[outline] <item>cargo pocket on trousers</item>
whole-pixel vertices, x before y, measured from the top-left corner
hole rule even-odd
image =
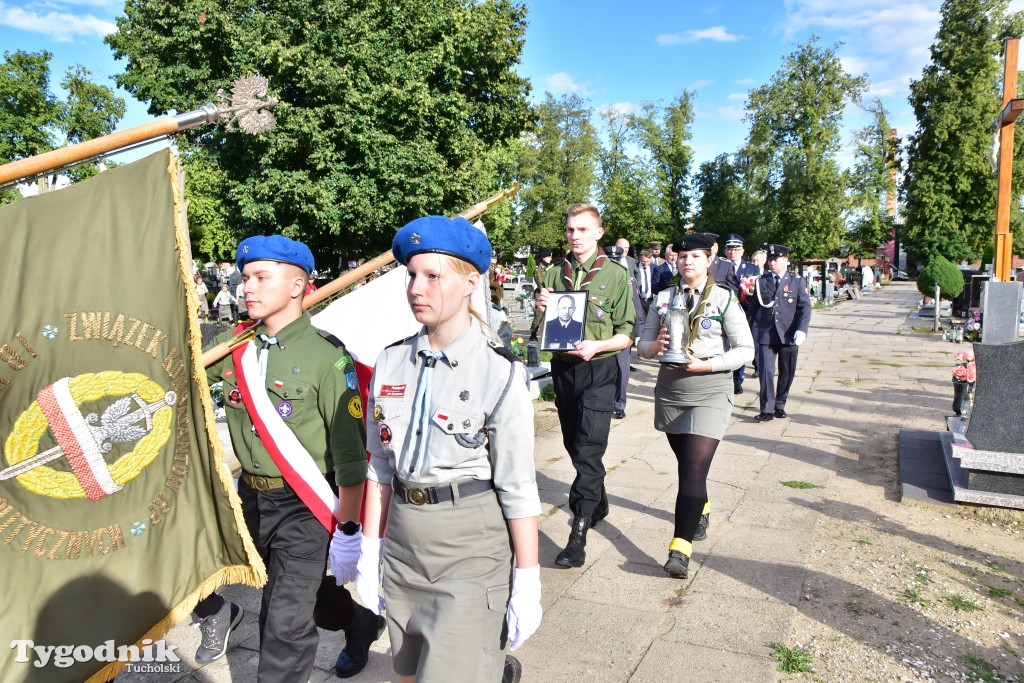
[[[293,557],[287,557],[283,563],[282,575],[276,578],[273,587],[273,593],[268,611],[277,613],[279,617],[278,625],[274,630],[278,635],[294,638],[302,637],[312,625],[312,619],[317,593],[324,575],[325,563],[321,560],[311,560]]]
[[[507,612],[507,607],[510,594],[510,589],[508,584],[492,587],[487,589],[487,598],[488,608],[492,611],[504,614]]]

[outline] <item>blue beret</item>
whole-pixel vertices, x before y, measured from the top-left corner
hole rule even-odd
[[[392,251],[396,261],[403,265],[407,265],[409,258],[416,254],[427,252],[446,254],[472,263],[480,273],[485,273],[490,266],[492,247],[484,232],[476,228],[464,218],[458,217],[453,219],[442,216],[427,216],[413,220],[398,231],[392,243]]]
[[[728,247],[740,246],[744,246],[744,242],[743,238],[739,235],[734,233],[730,233],[725,240],[725,246]]]
[[[268,236],[252,236],[239,243],[236,252],[236,264],[239,270],[243,269],[246,264],[253,261],[270,260],[291,264],[302,268],[307,274],[311,274],[314,268],[314,260],[310,249],[304,244],[281,235],[272,235]]]

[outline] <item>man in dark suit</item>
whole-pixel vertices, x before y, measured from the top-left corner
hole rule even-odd
[[[557,299],[557,307],[558,317],[549,321],[545,325],[545,335],[543,341],[544,348],[574,349],[577,344],[583,339],[583,322],[573,319],[575,308],[575,299],[569,295],[563,295]]]
[[[765,273],[757,280],[747,319],[755,321],[757,331],[755,339],[760,381],[760,412],[755,419],[762,422],[787,417],[785,406],[794,376],[799,346],[805,341],[811,313],[811,304],[804,279],[787,271],[789,247],[769,243],[766,247],[767,257]],[[780,365],[777,387],[774,382],[776,359]]]
[[[731,233],[725,237],[725,248],[726,260],[731,266],[738,283],[748,276],[759,277],[760,269],[754,264],[743,259],[744,247],[744,240],[739,234]],[[734,386],[734,394],[743,394],[743,384],[745,367],[741,367],[733,372]],[[744,301],[740,294],[741,303],[746,311],[750,301]],[[756,372],[757,365],[755,360],[754,367]]]
[[[712,254],[712,258],[708,271],[717,284],[723,285],[731,290],[739,297],[740,291],[738,278],[735,273],[732,265],[729,261],[718,256],[718,235],[713,233],[702,233],[713,239]]]
[[[665,250],[665,262],[653,268],[654,280],[653,294],[656,294],[668,286],[669,281],[677,275],[677,255],[669,244]]]

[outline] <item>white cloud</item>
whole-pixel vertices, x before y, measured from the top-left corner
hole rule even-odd
[[[744,101],[748,98],[748,93],[745,92],[741,93],[732,93],[728,95],[726,99],[730,101]]]
[[[735,84],[743,86],[746,85],[754,85],[758,82],[752,78],[745,78],[741,79],[735,80]]]
[[[709,40],[717,42],[736,42],[744,37],[736,34],[730,34],[724,26],[715,26],[705,29],[701,29],[685,31],[671,34],[661,34],[656,37],[656,43],[662,46],[696,42],[703,40]]]
[[[705,87],[709,86],[715,82],[711,79],[702,79],[692,82],[688,88],[688,89],[695,90],[699,90]]]
[[[48,35],[60,41],[70,41],[75,36],[103,36],[116,32],[117,28],[114,23],[100,19],[90,14],[79,15],[61,11],[51,10],[45,14],[16,7],[10,7],[0,2],[0,25],[20,30]]]
[[[553,95],[557,95],[574,92],[587,93],[586,87],[575,82],[571,75],[566,72],[559,72],[548,76],[544,79],[545,89]]]
[[[717,117],[722,120],[734,122],[742,122],[746,112],[745,106],[725,106],[724,107],[720,107],[715,110]]]
[[[596,109],[596,111],[599,115],[608,112],[613,112],[616,116],[621,117],[627,116],[637,111],[637,107],[628,101],[626,102],[606,103],[599,105]]]

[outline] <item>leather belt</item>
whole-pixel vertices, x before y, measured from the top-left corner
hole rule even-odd
[[[458,491],[458,498],[467,498],[494,489],[493,480],[471,480],[444,485],[418,488],[406,486],[394,475],[392,482],[392,487],[396,496],[405,503],[410,503],[418,506],[452,501],[455,497],[454,492]]]
[[[260,491],[266,491],[285,487],[285,481],[283,477],[271,477],[259,475],[254,475],[243,472],[241,479],[253,489]]]

